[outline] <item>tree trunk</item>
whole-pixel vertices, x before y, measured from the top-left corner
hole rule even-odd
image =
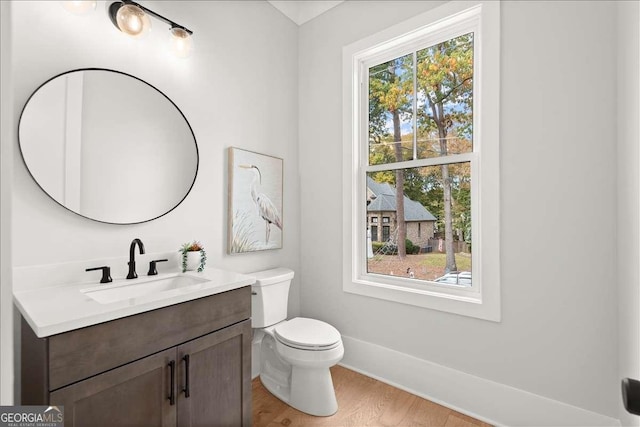
[[[397,241],[398,257],[403,260],[406,256],[406,226],[404,210],[404,170],[400,169],[395,170],[396,198],[396,212],[397,234]],[[393,110],[394,142],[394,148],[396,159],[399,162],[403,161],[403,156],[401,142],[401,129],[399,113],[397,110]]]
[[[451,184],[448,163],[441,166],[444,203],[445,244],[446,261],[445,272],[446,273],[457,271],[457,267],[455,259],[453,244],[452,203]],[[438,124],[438,130],[440,141],[441,156],[447,155],[447,132],[443,122]]]
[[[443,181],[444,207],[445,239],[446,264],[445,273],[457,271],[457,267],[454,254],[453,243],[452,211],[451,184],[449,174],[449,168],[446,164],[441,166],[441,170]]]
[[[446,260],[445,273],[457,271],[457,267],[454,254],[453,243],[452,199],[451,188],[451,181],[449,175],[449,166],[446,164],[441,166],[442,182],[443,190],[445,237],[445,246]],[[435,104],[430,97],[426,97],[433,114],[433,119],[438,129],[440,155],[444,156],[448,155],[446,122],[442,100]]]

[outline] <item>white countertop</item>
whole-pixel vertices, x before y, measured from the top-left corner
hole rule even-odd
[[[37,336],[41,338],[100,323],[216,294],[253,284],[256,281],[254,277],[238,273],[207,267],[203,273],[189,272],[180,274],[202,278],[208,280],[195,286],[188,291],[176,289],[104,304],[99,303],[81,291],[99,286],[96,282],[85,282],[34,289],[14,291],[14,302]],[[114,286],[141,283],[148,279],[146,275],[130,280],[122,279],[116,280],[103,286]],[[159,279],[177,273],[173,272],[152,276]]]

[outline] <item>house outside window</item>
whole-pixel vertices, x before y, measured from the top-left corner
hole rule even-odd
[[[433,231],[436,221],[436,217],[421,204],[405,196],[403,203],[407,228],[407,238],[411,239],[412,243],[421,248],[429,246],[429,239],[433,237]],[[375,196],[371,202],[367,204],[367,209],[368,215],[376,215],[371,218],[377,218],[378,215],[382,215],[382,224],[397,224],[396,201],[396,191],[394,187],[387,183],[378,183],[368,177],[367,182],[368,193]],[[393,234],[392,228],[387,227],[389,231],[386,240],[383,236],[382,241],[388,241]],[[418,232],[423,227],[431,232],[424,234]]]
[[[499,2],[451,2],[347,47],[344,51],[345,91],[345,103],[351,98],[345,117],[345,220],[350,226],[345,242],[345,276],[343,289],[348,292],[497,321],[500,317],[499,294],[498,178],[499,24]],[[382,213],[389,212],[383,219],[382,240],[393,245],[398,254],[378,253],[367,259],[366,219],[370,213]],[[381,256],[394,257],[401,267],[390,271],[379,268]],[[410,277],[398,276],[398,271],[411,271]],[[412,257],[423,257],[425,262],[412,263]]]
[[[371,218],[371,222],[374,223],[378,223],[378,218],[379,217],[375,216]]]

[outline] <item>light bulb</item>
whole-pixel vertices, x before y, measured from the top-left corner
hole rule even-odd
[[[178,27],[173,27],[170,29],[171,39],[171,49],[174,55],[181,58],[185,58],[189,56],[193,48],[193,41],[191,36],[185,29]]]
[[[126,34],[135,37],[139,37],[144,35],[151,29],[151,23],[146,13],[140,7],[130,4],[125,4],[118,9],[116,16],[117,27]]]
[[[71,13],[78,15],[83,15],[89,13],[95,9],[98,1],[62,1],[61,3],[65,10]]]

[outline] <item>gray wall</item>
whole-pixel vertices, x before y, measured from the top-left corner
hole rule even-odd
[[[617,77],[618,85],[618,182],[617,265],[619,288],[619,356],[619,377],[640,378],[640,307],[639,266],[640,252],[639,247],[640,225],[640,177],[638,173],[640,127],[638,119],[640,115],[639,103],[640,99],[640,7],[638,2],[620,2],[618,12],[618,73]],[[619,417],[624,425],[640,425],[640,417],[628,414],[619,402]]]
[[[14,145],[13,107],[11,89],[11,23],[10,16],[11,4],[7,2],[0,2],[0,93],[2,93],[2,102],[0,106],[0,233],[1,237],[0,242],[0,405],[9,405],[13,403],[14,368],[13,359],[13,311],[11,277],[12,258],[11,253],[11,213],[13,157]]]
[[[616,217],[616,49],[616,4],[609,2],[503,2],[501,14],[501,233],[502,323],[495,323],[344,293],[342,289],[342,208],[340,163],[342,151],[342,47],[437,5],[433,2],[376,2],[354,1],[345,3],[301,27],[299,42],[300,66],[300,114],[301,230],[302,313],[331,322],[345,335],[582,408],[617,418],[620,398],[617,366]],[[333,201],[317,209],[317,196],[329,194]],[[603,239],[593,242],[593,227]],[[558,245],[549,247],[548,240],[557,239]]]

